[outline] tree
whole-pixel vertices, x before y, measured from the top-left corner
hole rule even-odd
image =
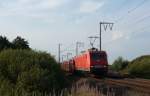
[[[30,49],[29,44],[28,46],[28,41],[27,41],[23,38],[19,36],[17,36],[12,42],[14,50],[15,49]]]
[[[66,80],[63,72],[60,67],[60,66],[51,55],[45,52],[39,52],[32,50],[10,49],[8,50],[4,50],[1,52],[0,53],[0,92],[3,91],[3,89],[5,93],[10,93],[10,90],[14,91],[13,92],[17,91],[17,93],[21,91],[23,91],[26,93],[38,92],[45,93],[50,93],[54,91],[60,92],[58,91],[67,86],[66,81]],[[4,95],[7,96],[23,96],[21,95]],[[1,83],[2,84],[1,82],[5,82],[2,86],[4,86],[5,87],[1,87]],[[5,96],[3,95],[2,95],[0,94],[0,96]],[[30,95],[25,95],[28,96],[32,96]],[[12,86],[7,86],[10,85]]]
[[[4,36],[0,36],[0,51],[4,49],[11,48],[11,44],[5,36],[3,37]]]
[[[130,62],[126,60],[125,60],[120,56],[113,62],[112,67],[112,69],[116,71],[118,71],[122,70],[127,67],[128,63]]]
[[[143,56],[138,57],[135,59],[131,61],[133,62],[129,62],[131,63],[127,66],[126,71],[132,76],[137,77],[150,79],[150,55],[145,55]]]

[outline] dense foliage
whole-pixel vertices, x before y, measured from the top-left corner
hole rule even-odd
[[[125,75],[128,75],[132,77],[145,78],[146,78],[150,79],[150,55],[144,55],[146,56],[142,56],[135,59],[130,62],[126,60],[125,61],[122,57],[118,57],[111,66],[111,69]]]
[[[4,49],[11,48],[11,44],[6,37],[0,36],[0,51]]]
[[[117,71],[123,70],[125,67],[126,69],[126,67],[129,63],[129,61],[125,60],[121,57],[118,57],[113,63],[111,67],[112,70]]]
[[[18,36],[11,42],[4,36],[0,36],[0,51],[4,50],[5,49],[11,49],[9,48],[14,49],[30,49],[28,42],[29,41],[27,41],[23,38],[19,36]]]
[[[142,56],[135,59],[127,66],[126,71],[131,75],[137,77],[145,78],[149,78],[150,80],[150,55],[145,55],[147,56]]]
[[[63,73],[60,68],[60,66],[59,66],[51,55],[46,53],[47,52],[38,52],[30,50],[24,50],[18,49],[16,50],[10,49],[8,50],[4,50],[0,52],[0,96],[18,96],[14,94],[20,92],[22,93],[22,91],[25,93],[34,93],[32,92],[47,93],[51,92],[54,90],[58,90],[64,87],[65,85],[65,79]]]
[[[18,49],[29,49],[29,46],[27,41],[23,38],[19,36],[17,36],[12,42],[13,48]]]

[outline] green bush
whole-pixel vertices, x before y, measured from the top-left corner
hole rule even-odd
[[[118,57],[113,63],[111,66],[111,69],[115,71],[120,71],[126,68],[129,63],[129,61],[125,60],[121,57]]]
[[[149,78],[150,80],[150,55],[146,55],[148,56],[142,56],[137,58],[131,62],[128,66],[126,70],[128,71],[130,75],[137,77],[145,78]]]
[[[39,52],[31,50],[14,50],[10,49],[8,50],[4,50],[0,52],[0,96],[6,96],[2,94],[9,92],[10,94],[11,92],[14,93],[19,90],[19,91],[23,91],[29,93],[36,92],[47,93],[51,92],[55,90],[59,90],[65,87],[66,84],[63,72],[61,71],[60,67],[56,62],[54,58],[49,54],[45,52]],[[8,93],[7,96],[9,96]]]
[[[23,38],[19,36],[17,36],[12,42],[12,48],[15,49],[30,49],[28,42],[29,41],[27,41]]]
[[[0,51],[4,50],[5,48],[5,50],[8,49],[12,48],[13,49],[30,49],[28,41],[23,38],[19,36],[18,36],[11,42],[7,39],[8,38],[4,36],[0,36]]]
[[[9,41],[5,36],[0,36],[0,51],[4,49],[11,48],[11,44],[12,45]]]

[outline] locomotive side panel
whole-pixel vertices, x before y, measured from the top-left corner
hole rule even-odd
[[[89,59],[89,54],[87,53],[85,53],[79,56],[77,56],[74,58],[75,64],[75,69],[81,71],[90,71],[90,63],[88,59]]]

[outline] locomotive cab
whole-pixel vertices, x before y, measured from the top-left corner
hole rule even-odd
[[[90,57],[90,69],[91,73],[93,73],[97,75],[101,75],[99,74],[103,75],[107,74],[108,67],[107,56],[106,52],[104,51],[99,51],[96,49],[92,50],[89,51]]]

